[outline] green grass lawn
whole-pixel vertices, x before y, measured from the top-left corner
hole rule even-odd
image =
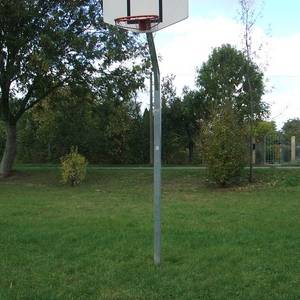
[[[159,267],[153,266],[152,191],[152,170],[113,170],[89,169],[87,181],[81,186],[76,188],[61,186],[58,169],[28,168],[22,167],[13,178],[0,181],[0,299],[223,299],[300,299],[300,170],[256,170],[258,182],[251,186],[242,185],[236,188],[219,189],[205,185],[204,170],[167,169],[163,173],[163,197],[162,201],[163,237],[163,264]]]

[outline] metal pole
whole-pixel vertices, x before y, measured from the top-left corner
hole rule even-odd
[[[149,127],[150,125],[150,164],[153,165],[153,130],[153,74],[151,71],[150,78],[150,122]]]
[[[153,35],[152,33],[147,33],[147,38],[152,64],[154,76],[154,263],[158,266],[161,262],[161,218],[160,214],[161,190],[161,106],[160,83],[160,73],[158,61],[155,46]]]

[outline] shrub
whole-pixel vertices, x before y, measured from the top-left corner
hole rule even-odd
[[[246,145],[245,132],[233,110],[231,107],[225,107],[217,113],[214,113],[211,121],[206,124],[203,129],[201,141],[202,141],[203,157],[207,167],[209,178],[218,184],[222,186],[232,182],[237,179],[239,180],[243,169],[246,163]]]
[[[62,179],[63,183],[68,184],[72,186],[78,185],[85,179],[87,162],[85,158],[85,157],[78,153],[78,150],[76,146],[76,148],[72,147],[70,153],[61,158],[62,170]]]

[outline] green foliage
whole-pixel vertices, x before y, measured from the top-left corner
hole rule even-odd
[[[290,140],[291,137],[294,136],[296,137],[296,141],[299,142],[300,140],[300,119],[298,118],[294,118],[296,119],[291,119],[285,122],[282,128],[282,132],[284,137],[288,140]]]
[[[70,184],[71,186],[75,186],[81,184],[81,182],[85,179],[86,173],[87,162],[85,158],[85,157],[78,153],[78,149],[73,147],[72,146],[70,153],[61,158],[62,172],[62,180],[64,184]]]
[[[80,152],[87,158],[90,163],[149,163],[149,146],[150,118],[148,109],[141,113],[140,105],[133,96],[134,90],[123,91],[123,85],[117,85],[114,89],[116,97],[107,91],[107,97],[103,98],[92,93],[84,87],[80,86],[65,87],[58,90],[42,102],[38,104],[24,115],[19,124],[18,143],[18,161],[31,163],[56,162],[67,153],[72,145],[77,145]],[[207,109],[199,92],[185,89],[182,98],[174,96],[174,86],[164,94],[163,115],[163,158],[166,163],[181,163],[194,162],[196,157],[196,141],[200,125],[199,121],[208,118]]]
[[[176,162],[177,154],[177,150],[181,148],[182,144],[182,140],[180,139],[182,135],[180,131],[182,127],[180,123],[176,123],[181,116],[180,100],[177,96],[176,89],[174,83],[175,76],[172,74],[165,76],[162,80],[161,94],[162,106],[162,116],[163,114],[162,123],[162,160],[166,163],[172,163]]]
[[[254,128],[254,135],[256,142],[256,143],[263,142],[265,136],[276,135],[276,123],[273,121],[257,121]]]
[[[208,120],[210,114],[207,103],[201,92],[190,90],[184,87],[182,101],[183,111],[182,116],[184,132],[185,142],[186,148],[188,148],[189,154],[188,162],[194,162],[198,159],[199,163],[199,156],[196,152],[199,154],[199,150],[195,147],[198,139],[199,133],[201,129],[201,124],[206,120]]]
[[[30,110],[34,106],[47,98],[60,88],[67,86],[83,85],[103,99],[107,97],[126,100],[144,85],[144,78],[148,64],[148,55],[145,41],[134,35],[122,31],[104,24],[102,16],[102,1],[80,0],[67,1],[55,0],[39,0],[35,1],[20,0],[16,1],[0,1],[0,98],[0,119],[15,126],[25,112]],[[116,90],[116,86],[123,87]]]
[[[66,84],[85,83],[91,86],[95,84],[91,79],[97,79],[102,89],[107,89],[112,85],[116,86],[111,79],[115,77],[123,83],[124,89],[129,85],[134,85],[138,89],[142,83],[139,79],[143,78],[145,51],[144,43],[137,37],[106,26],[103,22],[101,1],[80,0],[68,1],[53,0],[34,1],[20,0],[18,1],[5,1],[0,3],[0,27],[2,31],[0,38],[0,74],[2,94],[3,99],[0,103],[0,115],[3,119],[17,121],[23,113],[57,88]],[[10,85],[5,83],[13,79],[17,79],[16,84],[8,90],[4,90],[5,85],[9,89]],[[129,67],[120,66],[121,63],[129,60],[133,63]],[[135,57],[141,60],[137,63],[133,61]],[[3,98],[10,95],[8,99]]]
[[[223,186],[240,178],[243,169],[245,165],[246,151],[245,135],[243,127],[239,125],[238,118],[231,107],[228,106],[214,114],[210,122],[209,122],[204,126],[201,139],[204,159],[207,166],[209,178],[218,184]]]
[[[185,87],[183,90],[183,97],[181,98],[176,95],[176,90],[174,84],[175,75],[167,75],[162,82],[162,112],[163,116],[162,123],[162,133],[163,139],[162,154],[164,162],[169,163],[190,163],[195,160],[194,153],[195,151],[196,141],[200,127],[200,120],[206,119],[208,116],[208,108],[201,93],[197,91],[192,91]]]
[[[26,113],[20,122],[18,144],[19,151],[18,160],[24,162],[56,162],[69,151],[72,145],[77,145],[81,153],[92,163],[142,163],[150,161],[145,160],[149,153],[149,147],[145,148],[144,146],[147,142],[144,134],[149,133],[149,117],[147,123],[144,121],[140,111],[140,105],[131,99],[123,98],[122,102],[118,100],[109,98],[104,100],[92,94],[87,90],[77,87],[76,89],[64,88],[59,90],[46,100],[39,104],[30,111]],[[119,92],[118,86],[114,91]]]
[[[81,153],[92,163],[149,163],[149,146],[150,118],[148,109],[142,114],[140,107],[134,96],[134,87],[125,91],[122,84],[117,84],[114,89],[115,96],[109,90],[105,91],[106,98],[92,93],[84,87],[78,86],[65,87],[58,90],[42,102],[26,113],[20,121],[18,139],[18,161],[34,163],[49,162],[57,162],[61,156],[65,155],[73,144],[77,145]],[[169,163],[183,163],[199,161],[199,151],[196,147],[196,142],[201,124],[199,120],[207,119],[209,114],[207,106],[199,92],[184,88],[183,98],[177,97],[173,82],[175,76],[169,76],[163,80],[163,141],[163,161]]]
[[[19,131],[19,150],[18,159],[27,162],[42,162],[57,161],[68,152],[72,145],[78,145],[81,152],[85,155],[87,154],[86,144],[89,128],[93,127],[92,121],[90,117],[91,113],[91,94],[78,88],[74,90],[69,88],[65,88],[57,91],[50,97],[26,113],[20,122]]]
[[[196,82],[205,99],[210,107],[211,112],[223,106],[226,102],[231,102],[233,107],[241,121],[249,120],[251,113],[249,98],[249,85],[247,81],[248,76],[254,88],[251,94],[253,105],[254,119],[260,119],[268,113],[268,105],[261,100],[264,90],[263,74],[254,62],[249,62],[243,53],[232,46],[228,44],[214,49],[207,62],[203,64],[201,68],[198,69]]]

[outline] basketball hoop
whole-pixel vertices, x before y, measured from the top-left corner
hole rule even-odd
[[[129,16],[117,18],[115,20],[115,24],[119,27],[126,29],[137,30],[135,31],[143,32],[147,32],[151,31],[154,27],[158,25],[160,21],[160,17],[156,15],[142,15],[140,16]]]
[[[151,151],[154,155],[153,171],[154,175],[153,182],[153,195],[154,211],[153,215],[154,231],[154,264],[158,266],[161,262],[161,125],[162,121],[161,114],[161,87],[159,65],[154,40],[153,33],[183,20],[188,17],[189,0],[111,0],[102,0],[103,6],[103,19],[105,23],[122,28],[125,30],[137,33],[146,33],[147,39],[154,77],[154,107],[153,130],[154,136]]]

